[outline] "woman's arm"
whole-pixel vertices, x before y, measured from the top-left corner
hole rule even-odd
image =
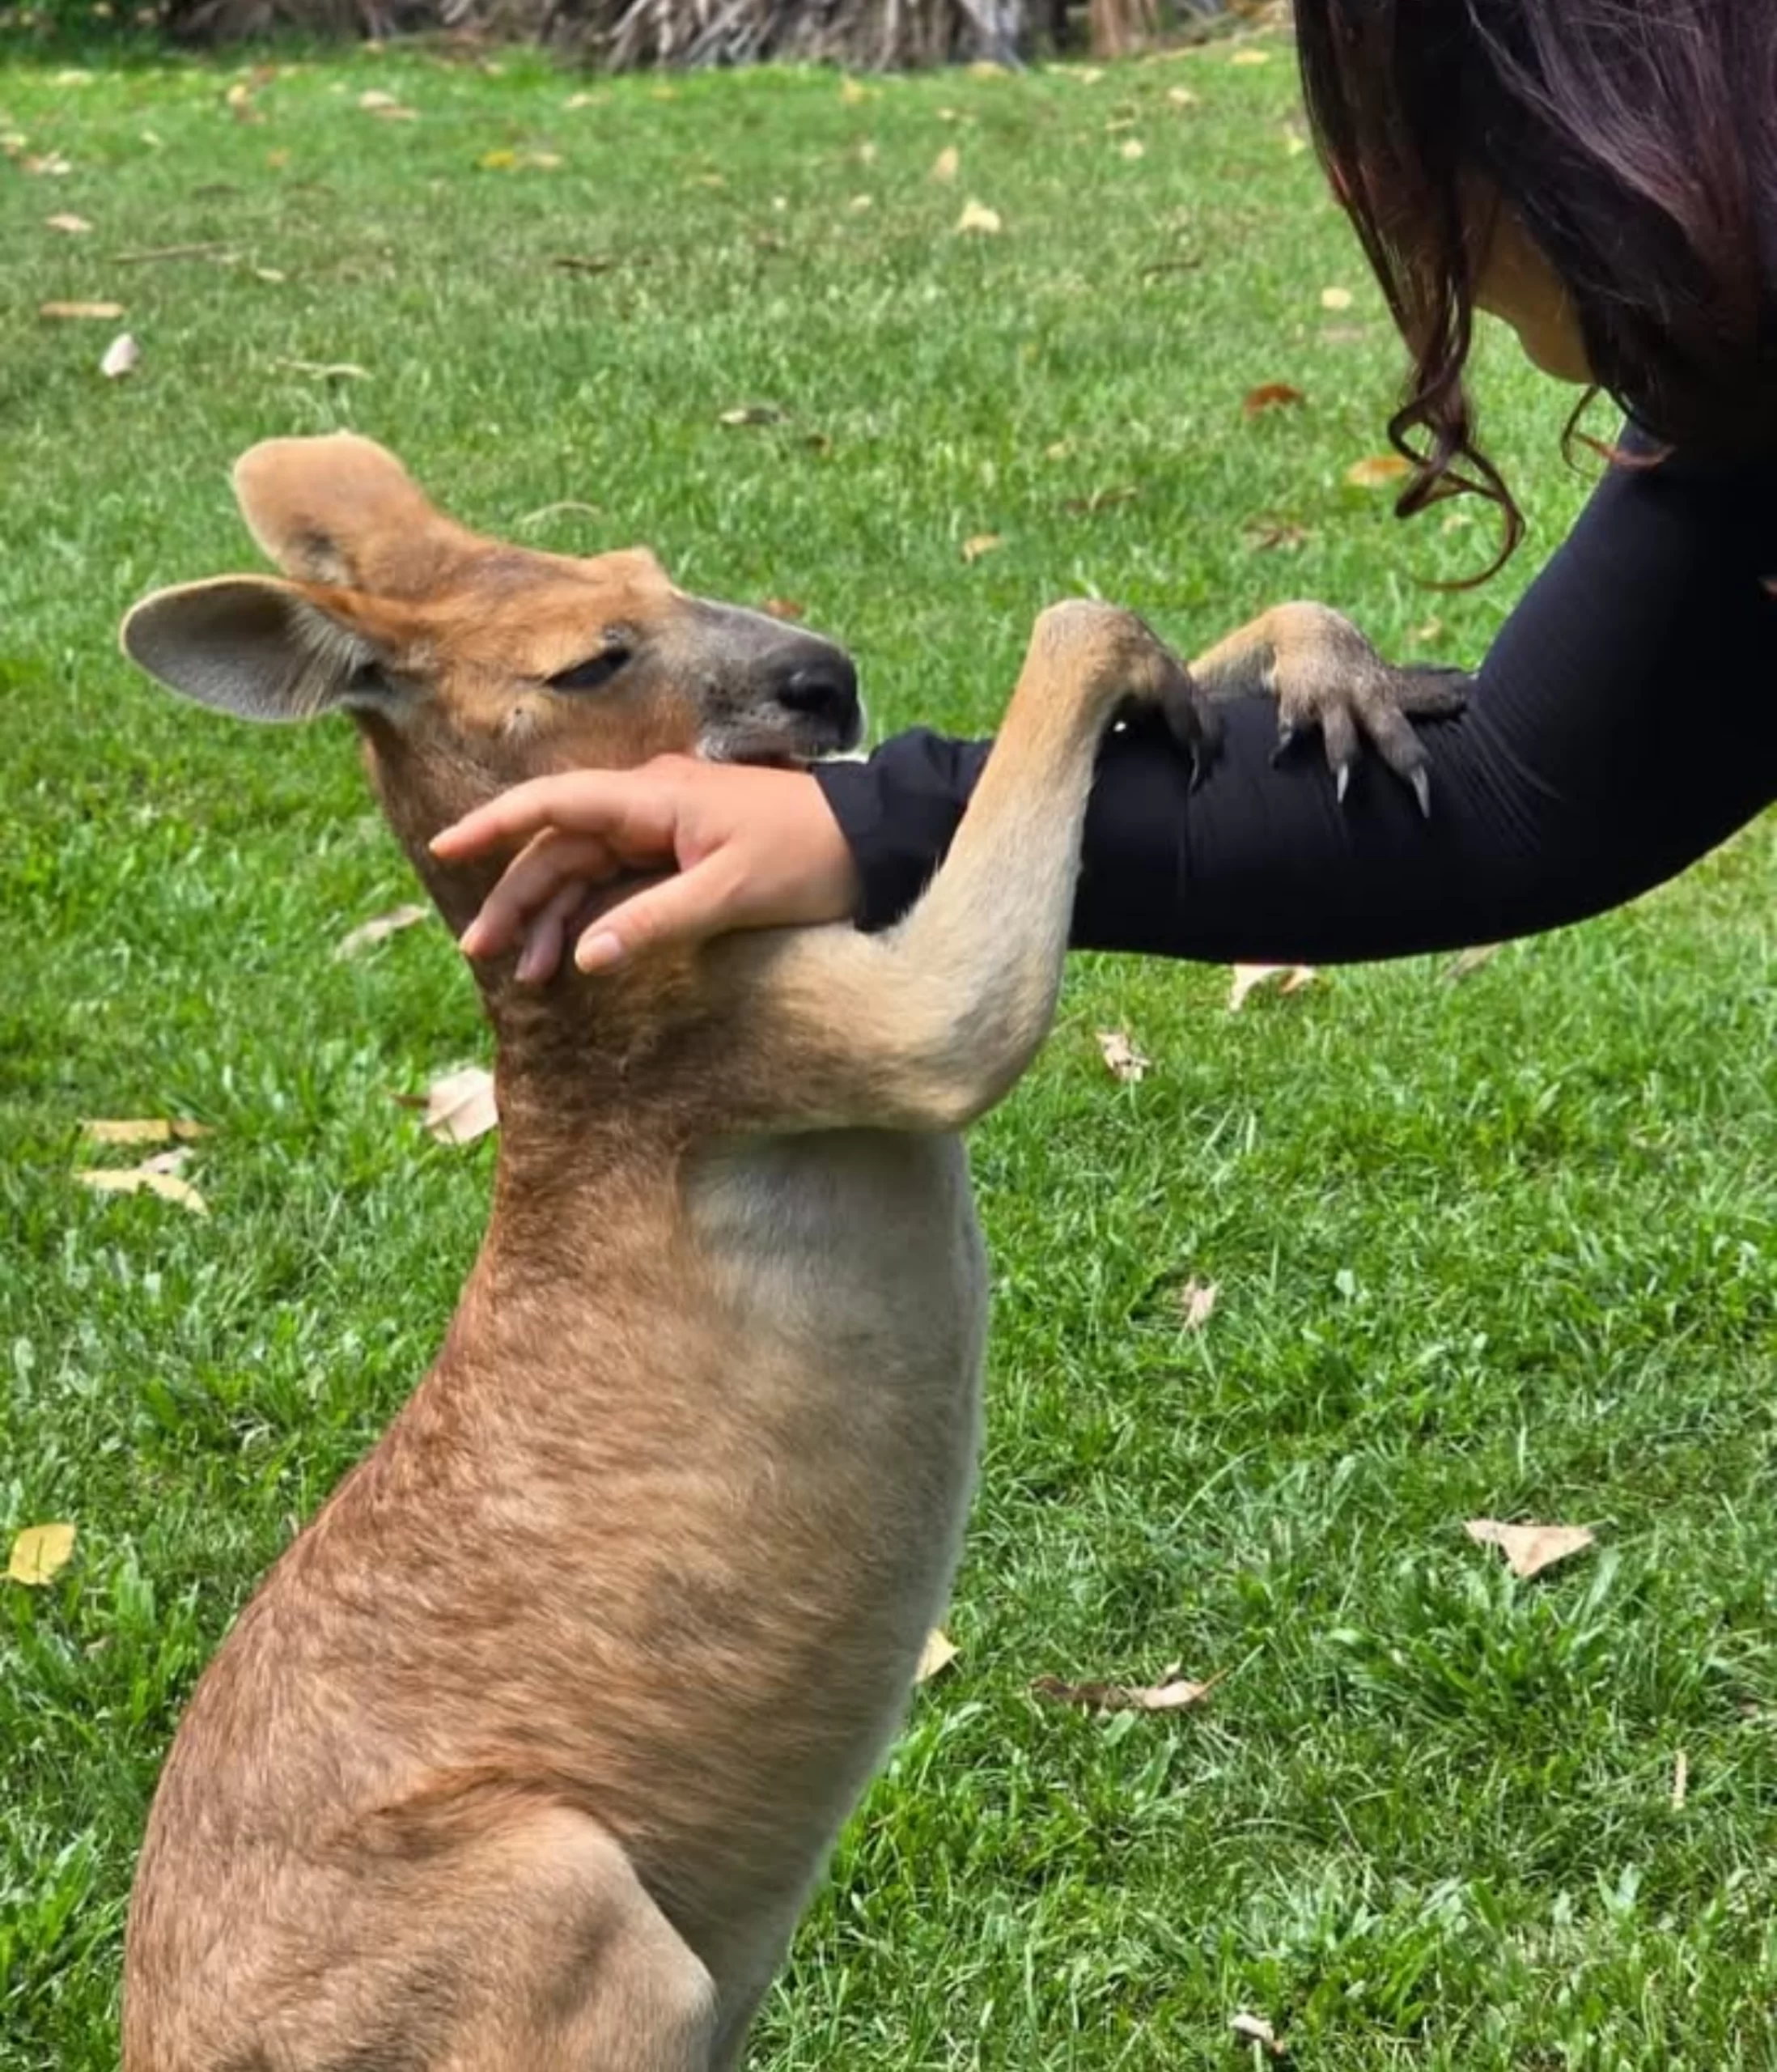
[[[1399,955],[1532,932],[1596,914],[1673,875],[1777,798],[1777,607],[1760,580],[1777,572],[1777,463],[1714,469],[1674,458],[1652,468],[1613,468],[1575,530],[1499,632],[1461,715],[1429,728],[1435,808],[1426,821],[1406,788],[1372,760],[1359,766],[1342,808],[1317,757],[1298,755],[1274,768],[1275,707],[1256,697],[1223,707],[1226,741],[1210,779],[1192,793],[1190,764],[1151,727],[1114,734],[1103,750],[1088,821],[1074,945],[1202,959],[1334,962]],[[824,766],[816,776],[850,843],[863,885],[865,924],[883,926],[910,906],[942,856],[986,756],[986,746],[916,731],[886,743],[866,764]]]

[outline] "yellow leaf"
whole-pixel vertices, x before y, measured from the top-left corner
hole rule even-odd
[[[1315,967],[1269,964],[1234,965],[1228,1005],[1229,1013],[1239,1012],[1249,995],[1257,988],[1267,984],[1273,979],[1281,980],[1277,990],[1282,994],[1293,994],[1312,983],[1317,975]]]
[[[212,1134],[210,1127],[185,1118],[166,1119],[83,1119],[80,1124],[81,1132],[88,1142],[99,1144],[124,1145],[189,1141]]]
[[[439,1141],[460,1145],[472,1143],[498,1126],[493,1075],[483,1068],[471,1066],[439,1078],[427,1089],[424,1120],[429,1133]]]
[[[971,564],[983,556],[999,550],[1005,543],[1000,536],[986,533],[970,537],[963,542],[961,551],[965,563]]]
[[[1499,953],[1504,945],[1498,943],[1469,946],[1463,949],[1446,968],[1443,976],[1451,983],[1459,982],[1484,966]]]
[[[40,1587],[50,1582],[70,1559],[76,1540],[76,1528],[73,1523],[55,1522],[24,1527],[15,1535],[11,1546],[6,1573],[9,1579],[29,1587]]]
[[[93,227],[91,223],[77,214],[66,212],[58,212],[45,219],[46,227],[65,234],[74,235],[90,234]]]
[[[955,146],[947,146],[939,154],[931,168],[931,178],[941,183],[952,182],[957,177],[960,169],[960,152]]]
[[[1342,311],[1351,308],[1354,299],[1351,291],[1342,287],[1330,286],[1322,289],[1320,296],[1321,307],[1330,311]]]
[[[358,925],[346,934],[335,947],[335,960],[346,960],[393,934],[430,919],[433,910],[423,903],[407,903]]]
[[[1509,1524],[1486,1518],[1467,1521],[1464,1530],[1476,1543],[1496,1547],[1503,1552],[1513,1573],[1525,1580],[1533,1577],[1543,1569],[1594,1545],[1594,1535],[1587,1528],[1545,1524]]]
[[[1278,2042],[1271,2024],[1262,2017],[1243,2011],[1231,2017],[1229,2026],[1234,2035],[1241,2040],[1258,2045],[1273,2057],[1281,2057],[1286,2054],[1285,2047]]]
[[[49,301],[40,304],[39,312],[40,318],[53,321],[75,321],[113,320],[124,315],[124,307],[121,304],[106,301]]]
[[[1249,66],[1265,65],[1270,62],[1270,53],[1266,50],[1248,46],[1236,50],[1231,57],[1230,63]]]
[[[1139,1083],[1149,1068],[1151,1061],[1138,1048],[1125,1032],[1117,1030],[1096,1031],[1096,1038],[1105,1064],[1113,1076],[1125,1083]]]
[[[511,149],[498,148],[485,152],[477,161],[479,168],[485,170],[505,170],[515,168],[519,162],[517,154]]]
[[[208,1204],[195,1187],[176,1173],[146,1161],[142,1165],[130,1169],[80,1169],[74,1174],[77,1182],[97,1192],[122,1193],[150,1192],[173,1202],[197,1216],[208,1216]]]
[[[1385,488],[1398,482],[1410,472],[1410,464],[1402,455],[1387,454],[1368,457],[1347,468],[1343,479],[1351,486],[1365,489]]]
[[[852,106],[861,104],[872,97],[870,90],[857,80],[848,76],[842,80],[840,88],[840,98],[843,105]]]
[[[100,360],[100,373],[108,379],[120,379],[133,372],[140,363],[141,353],[139,345],[131,334],[124,332],[114,338]]]
[[[974,199],[968,199],[956,227],[957,234],[999,234],[1003,227],[1003,221],[998,212]]]
[[[1188,87],[1175,85],[1168,90],[1167,99],[1172,104],[1181,107],[1193,107],[1199,104],[1199,96]]]
[[[1199,1283],[1194,1276],[1178,1289],[1179,1306],[1185,1329],[1194,1331],[1202,1328],[1215,1310],[1219,1292],[1216,1284]]]
[[[960,1650],[941,1629],[935,1628],[927,1635],[915,1673],[915,1684],[922,1684],[939,1674],[957,1658]]]
[[[1169,1675],[1149,1687],[1131,1687],[1102,1682],[1072,1683],[1050,1675],[1039,1676],[1030,1685],[1033,1694],[1050,1700],[1103,1713],[1124,1711],[1156,1713],[1185,1709],[1200,1704],[1213,1688],[1215,1679],[1201,1684]]]
[[[1139,160],[1145,155],[1145,146],[1140,139],[1131,137],[1125,139],[1119,146],[1120,154],[1126,160]]]

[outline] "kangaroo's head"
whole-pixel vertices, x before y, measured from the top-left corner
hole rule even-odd
[[[252,720],[295,721],[342,708],[358,723],[390,822],[447,910],[472,903],[468,886],[455,897],[424,848],[431,834],[495,792],[524,778],[578,766],[626,767],[669,751],[721,760],[798,764],[855,745],[862,726],[855,669],[840,648],[757,612],[686,596],[644,550],[577,558],[532,551],[478,537],[435,510],[393,456],[367,439],[338,435],[261,443],[236,464],[234,487],[248,526],[284,575],[235,575],[158,592],[133,609],[121,629],[125,652],[161,681],[194,700]]]

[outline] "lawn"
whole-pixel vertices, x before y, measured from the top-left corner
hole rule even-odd
[[[1397,655],[1472,659],[1586,493],[1556,450],[1565,404],[1490,339],[1479,373],[1491,440],[1532,517],[1532,545],[1504,579],[1459,595],[1426,587],[1486,559],[1483,524],[1396,522],[1346,471],[1378,450],[1397,370],[1382,308],[1298,134],[1287,46],[1262,41],[1125,66],[847,83],[820,73],[584,83],[523,55],[0,71],[5,264],[0,471],[0,1530],[74,1522],[74,1558],[46,1588],[0,1584],[0,2072],[80,2072],[113,2064],[121,1922],[146,1798],[184,1696],[256,1577],[380,1429],[430,1359],[484,1221],[491,1151],[435,1144],[396,1098],[486,1050],[469,983],[435,925],[336,962],[338,938],[413,889],[363,789],[348,727],[249,731],[176,704],[117,658],[115,622],[151,585],[257,564],[227,493],[229,461],[260,435],[352,426],[383,439],[471,523],[566,551],[645,540],[706,593],[793,601],[859,655],[877,725],[990,726],[1039,605],[1085,589],[1135,604],[1185,648],[1287,593],[1338,601]],[[890,1768],[855,1821],[757,2040],[761,2066],[1174,2068],[1266,2061],[1229,2018],[1263,2015],[1302,2068],[1663,2068],[1777,2065],[1773,1417],[1777,979],[1768,823],[1634,910],[1503,953],[1457,980],[1444,959],[1340,972],[1228,1013],[1227,971],[1079,958],[1042,1061],[974,1144],[999,1289],[985,1477],[950,1626],[961,1656],[921,1693]],[[210,1125],[189,1169],[212,1212],[78,1187],[82,1119],[175,1115]],[[1148,1682],[1175,1663],[1216,1688],[1190,1713],[1104,1717],[1043,1702],[1039,1675]],[[1476,1516],[1586,1523],[1597,1545],[1528,1583],[1464,1535]],[[1139,1084],[1106,1072],[1095,1032],[1126,1030],[1153,1062]],[[40,320],[45,301],[121,303],[120,321]],[[1186,1329],[1177,1291],[1191,1276],[1219,1290],[1207,1323]],[[124,328],[142,360],[114,383],[97,362]],[[1242,398],[1269,382],[1306,398],[1249,418]],[[971,200],[1001,227],[956,230]]]

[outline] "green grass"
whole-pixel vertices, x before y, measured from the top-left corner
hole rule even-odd
[[[254,438],[350,424],[384,439],[470,522],[568,550],[643,539],[706,592],[796,599],[859,655],[879,724],[990,724],[1040,604],[1088,588],[1139,605],[1185,648],[1290,592],[1350,608],[1396,653],[1473,657],[1585,491],[1554,456],[1564,402],[1491,341],[1479,376],[1493,440],[1533,520],[1533,548],[1505,580],[1453,597],[1421,586],[1485,558],[1482,530],[1400,528],[1343,470],[1379,448],[1397,367],[1378,299],[1293,130],[1287,51],[1248,69],[1221,49],[1126,70],[883,82],[849,98],[829,74],[575,86],[525,56],[490,67],[375,53],[246,71],[150,65],[71,82],[52,69],[0,69],[0,128],[70,161],[62,177],[0,164],[8,292],[0,323],[0,1527],[75,1520],[76,1558],[46,1590],[0,1586],[0,2068],[79,2072],[112,2063],[121,1913],[148,1793],[183,1697],[257,1575],[381,1426],[430,1357],[483,1222],[490,1155],[434,1147],[392,1098],[484,1048],[469,986],[438,929],[336,964],[334,940],[411,887],[363,791],[347,728],[252,732],[176,706],[117,659],[115,620],[150,585],[256,564],[231,508],[226,466]],[[952,1619],[961,1660],[923,1695],[766,2011],[760,2065],[1173,2068],[1242,2062],[1228,2017],[1251,2007],[1326,2072],[1771,2066],[1777,1971],[1773,1568],[1774,843],[1768,825],[1635,910],[1505,953],[1459,985],[1434,961],[1343,973],[1228,1017],[1225,972],[1080,959],[1050,1051],[975,1147],[999,1287],[986,1475]],[[80,1117],[171,1114],[214,1124],[193,1170],[214,1214],[74,1187]],[[1040,1705],[1034,1675],[1147,1679],[1173,1662],[1224,1679],[1199,1714],[1105,1721]],[[1523,1586],[1460,1530],[1477,1514],[1591,1522],[1599,1550]],[[45,299],[122,300],[143,367],[117,385],[95,372],[112,326],[40,322]],[[1107,1076],[1092,1032],[1121,1025],[1155,1060],[1139,1086]],[[1193,1272],[1221,1290],[1207,1330],[1181,1332],[1172,1291]],[[1242,395],[1275,380],[1308,401],[1247,422]],[[968,196],[1001,211],[1001,236],[952,234]],[[723,410],[764,401],[781,422],[729,430]],[[1297,550],[1254,550],[1265,523],[1304,528]],[[372,88],[414,108],[409,123],[359,108]]]

